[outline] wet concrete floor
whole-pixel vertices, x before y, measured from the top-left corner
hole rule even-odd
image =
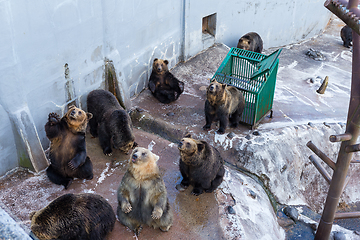
[[[122,177],[126,170],[126,167],[129,156],[116,150],[110,157],[104,155],[98,143],[98,139],[90,137],[88,133],[86,138],[88,155],[92,160],[94,168],[94,178],[91,180],[74,180],[70,187],[66,190],[61,186],[57,186],[51,183],[44,172],[37,174],[30,173],[26,171],[18,171],[1,180],[0,183],[0,199],[11,212],[16,220],[17,220],[26,228],[30,228],[29,213],[42,208],[55,198],[67,193],[78,193],[89,192],[99,194],[109,201],[115,212],[117,207],[117,201],[116,192]],[[168,232],[162,232],[158,229],[153,229],[146,226],[145,225],[138,239],[222,239],[222,232],[218,223],[218,208],[214,193],[203,194],[199,196],[195,196],[190,193],[191,187],[184,192],[178,192],[175,187],[180,181],[181,177],[178,168],[179,152],[176,145],[155,135],[147,133],[141,130],[134,129],[137,143],[143,147],[148,147],[156,154],[160,156],[158,164],[168,191],[169,200],[174,213],[174,221],[173,225]],[[135,234],[125,227],[117,221],[114,229],[107,239],[135,239]]]

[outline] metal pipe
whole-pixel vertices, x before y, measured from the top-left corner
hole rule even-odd
[[[354,218],[359,218],[360,216],[360,212],[345,212],[343,213],[336,213],[335,215],[335,219],[339,219]]]
[[[348,133],[344,133],[344,134],[335,135],[331,135],[329,138],[330,142],[338,142],[347,141],[351,139],[352,137],[352,135]]]
[[[316,159],[314,155],[311,155],[309,158],[310,160],[320,173],[330,185],[331,182],[331,177],[330,175],[317,159]]]
[[[355,144],[359,135],[360,121],[360,109],[359,111],[360,103],[360,47],[359,24],[358,24],[357,32],[354,26],[345,21],[354,31],[352,31],[353,46],[352,67],[352,72],[351,91],[349,107],[347,119],[346,132],[351,134],[353,138],[348,141],[343,141],[341,144],[336,164],[336,168],[334,171],[320,222],[315,236],[315,240],[328,240],[329,238],[335,215],[339,201],[344,185],[350,163],[353,153],[347,153],[345,150],[347,146]],[[350,0],[347,8],[354,12],[358,8],[359,0]]]
[[[310,141],[305,145],[309,148],[321,159],[331,168],[334,170],[336,169],[336,166],[334,162],[325,154],[320,150]]]
[[[360,16],[360,12],[358,11],[357,6],[351,7],[349,7],[350,4],[351,0],[350,1],[348,5],[347,1],[335,0],[327,0],[323,5],[342,20],[357,33],[360,34],[360,21],[359,23]],[[348,7],[345,7],[347,4]],[[357,1],[359,0],[354,0]]]
[[[360,160],[351,160],[350,164],[351,163],[360,163]]]
[[[346,176],[345,183],[343,187],[342,192],[344,192],[344,191],[347,186],[349,182],[351,177],[350,176]]]
[[[347,146],[345,150],[347,153],[360,151],[360,144],[354,144],[356,145],[351,145]]]

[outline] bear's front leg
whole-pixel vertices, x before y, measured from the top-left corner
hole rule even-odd
[[[77,169],[80,165],[84,164],[87,156],[86,155],[86,151],[82,151],[75,155],[75,156],[68,164],[68,165],[71,170],[73,170]]]
[[[220,113],[218,114],[219,118],[220,126],[217,132],[219,134],[224,134],[228,124],[228,115],[223,113]]]
[[[205,105],[205,110],[204,108],[205,113],[206,123],[203,127],[204,130],[209,130],[211,127],[211,125],[215,117],[216,116],[212,106],[210,104],[208,100],[206,100]]]
[[[58,135],[59,131],[59,127],[60,119],[59,115],[56,113],[53,112],[48,115],[48,121],[45,126],[45,129],[46,135],[48,138],[50,140],[54,138]]]
[[[103,150],[103,153],[108,156],[110,156],[112,155],[111,142],[111,136],[107,133],[105,123],[101,123],[99,127],[99,131],[98,132],[100,144]]]

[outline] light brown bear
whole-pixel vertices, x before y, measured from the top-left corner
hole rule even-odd
[[[84,112],[84,111],[74,106],[71,106],[66,114],[61,118],[55,113],[50,113],[48,117],[48,121],[45,126],[46,135],[50,141],[50,148],[48,154],[50,164],[46,171],[47,175],[52,182],[59,185],[63,185],[67,189],[70,185],[73,179],[73,178],[86,179],[93,179],[93,167],[89,157],[88,157],[86,152],[85,133],[88,121],[92,118],[92,114]]]
[[[40,240],[62,239],[73,240],[77,239],[90,240],[103,240],[108,233],[112,231],[116,220],[115,214],[110,204],[102,197],[100,195],[88,193],[80,194],[73,194],[69,193],[61,196],[56,199],[39,211],[33,212],[30,215],[32,233]]]
[[[193,186],[192,194],[199,195],[204,192],[212,192],[221,184],[225,171],[223,164],[223,160],[218,150],[213,147],[204,141],[193,139],[190,134],[187,134],[181,141],[178,146],[180,153],[180,161],[179,166],[181,174],[183,178],[181,182],[175,187],[180,191],[185,190],[189,185]]]
[[[153,64],[152,72],[150,76],[148,86],[153,96],[161,102],[166,104],[174,101],[178,99],[180,95],[184,90],[184,83],[178,80],[173,74],[169,72],[167,65],[168,65],[168,60],[164,60],[155,58]]]
[[[147,149],[140,147],[134,149],[128,164],[128,168],[122,179],[122,180],[117,192],[118,200],[117,216],[119,221],[139,235],[142,228],[142,224],[146,224],[151,227],[158,228],[163,231],[168,231],[172,225],[173,219],[173,213],[172,213],[167,195],[167,191],[163,180],[159,172],[159,169],[156,162],[160,158]]]
[[[224,134],[230,120],[231,127],[237,127],[240,121],[241,116],[245,107],[245,100],[243,95],[239,89],[235,87],[220,83],[213,79],[207,89],[207,98],[205,102],[205,109],[206,123],[203,128],[205,130],[209,130],[213,121],[220,121],[220,126],[217,132],[220,134]]]

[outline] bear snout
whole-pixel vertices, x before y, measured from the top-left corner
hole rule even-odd
[[[211,92],[215,91],[215,86],[214,85],[210,85],[209,88],[210,93]]]
[[[183,145],[183,142],[182,141],[178,143],[178,148],[181,149]]]
[[[133,154],[132,157],[132,162],[135,163],[137,161],[138,157],[136,154]]]

